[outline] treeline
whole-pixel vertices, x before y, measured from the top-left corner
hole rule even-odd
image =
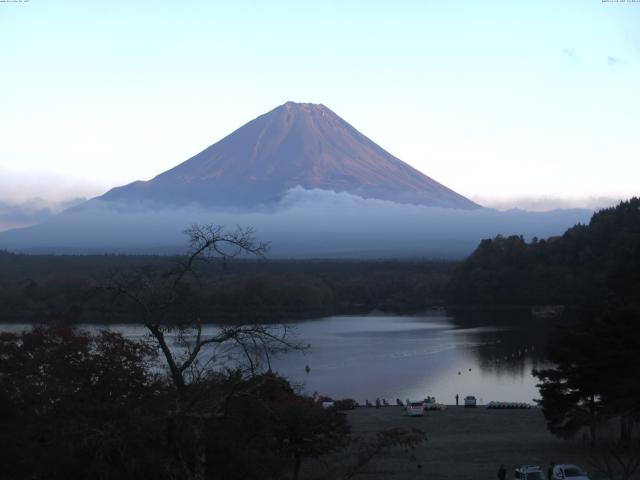
[[[490,306],[552,304],[567,306],[563,315],[566,325],[558,325],[545,348],[546,356],[552,367],[535,371],[541,396],[539,403],[550,431],[559,437],[568,439],[582,436],[589,443],[582,446],[594,460],[593,467],[609,478],[632,479],[640,466],[640,388],[640,371],[637,367],[637,353],[640,348],[640,199],[634,198],[615,207],[595,212],[588,225],[577,225],[558,237],[527,242],[520,236],[502,237],[482,241],[474,253],[455,270],[448,288],[448,298],[450,302],[462,305]]]
[[[366,312],[376,309],[392,311],[409,312],[444,303],[446,286],[456,265],[452,262],[429,261],[300,261],[236,260],[224,262],[218,261],[199,265],[197,281],[192,282],[188,292],[184,292],[184,306],[206,321],[215,322],[277,321],[335,314]],[[66,322],[77,323],[136,322],[135,314],[130,309],[120,308],[111,280],[115,276],[167,270],[181,261],[181,257],[109,255],[74,256],[37,255],[21,255],[0,251],[0,322]]]
[[[627,297],[638,291],[640,266],[640,199],[633,198],[614,207],[602,210],[593,215],[588,225],[577,225],[567,230],[562,236],[541,240],[537,239],[527,242],[521,236],[499,237],[482,241],[470,257],[456,268],[448,289],[448,301],[456,304],[505,305],[560,304],[568,305],[591,304],[602,304],[610,300],[611,295]]]
[[[573,325],[557,328],[547,344],[546,354],[553,367],[534,372],[540,381],[541,407],[550,431],[561,438],[582,437],[589,440],[595,467],[608,478],[632,479],[640,466],[640,438],[637,433],[640,422],[640,371],[637,367],[637,353],[640,348],[640,199],[634,198],[615,207],[595,213],[588,226],[574,227],[544,250],[533,244],[528,246],[529,251],[550,253],[540,258],[541,270],[551,267],[551,261],[565,270],[564,282],[558,279],[547,287],[547,291],[541,299],[553,298],[552,288],[558,286],[562,288],[556,298],[560,301],[573,303]]]

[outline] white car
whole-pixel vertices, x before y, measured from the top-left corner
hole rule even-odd
[[[582,469],[575,465],[569,464],[560,464],[553,467],[552,476],[550,480],[590,480],[586,472],[585,473]]]
[[[334,400],[328,397],[323,397],[321,403],[322,407],[326,409],[333,408],[334,408],[335,405]]]
[[[545,475],[540,467],[536,465],[523,465],[515,469],[515,479],[524,480],[547,480]]]
[[[424,402],[420,401],[421,402],[408,402],[406,406],[406,414],[409,416],[424,416],[424,409],[425,407]]]

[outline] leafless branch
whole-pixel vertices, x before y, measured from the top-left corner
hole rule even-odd
[[[195,278],[197,286],[201,286],[201,279],[197,271],[197,264],[215,258],[225,260],[244,255],[263,257],[268,249],[268,244],[256,241],[253,229],[239,227],[230,232],[217,225],[193,225],[185,231],[189,238],[189,249],[186,255],[171,268],[163,270],[149,267],[133,272],[113,274],[109,281],[109,288],[115,297],[124,299],[140,313],[140,319],[163,354],[171,378],[179,397],[186,394],[189,382],[201,382],[222,354],[243,359],[250,375],[255,375],[263,358],[270,369],[272,355],[302,348],[289,341],[287,327],[278,328],[261,325],[219,326],[205,333],[200,317],[190,318],[187,311],[181,310],[189,304],[182,304],[184,292],[193,287],[193,282],[188,277]],[[234,366],[239,369],[241,363]]]

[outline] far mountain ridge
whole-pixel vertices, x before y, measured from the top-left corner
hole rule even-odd
[[[207,206],[250,207],[278,202],[290,189],[299,186],[305,189],[319,189],[353,194],[364,198],[381,199],[402,203],[462,209],[480,208],[477,204],[430,178],[387,152],[322,104],[288,102],[249,122],[221,140],[186,161],[148,181],[139,181],[113,189],[97,199],[121,203],[150,202],[162,205],[178,205],[199,204]]]

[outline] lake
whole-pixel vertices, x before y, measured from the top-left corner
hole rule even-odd
[[[503,317],[493,326],[464,326],[443,312],[434,312],[429,314],[406,316],[388,315],[338,316],[297,323],[295,327],[297,338],[303,343],[311,343],[309,352],[289,354],[275,361],[275,369],[303,388],[308,393],[318,392],[336,398],[353,398],[362,403],[367,399],[373,402],[377,396],[393,403],[397,399],[420,399],[434,395],[439,402],[450,404],[455,403],[455,396],[474,395],[484,403],[494,400],[530,402],[539,395],[531,369],[546,367],[543,354],[548,326],[539,324],[532,328],[516,328],[505,326]]]
[[[477,313],[449,315],[444,311],[433,311],[420,315],[397,315],[375,314],[352,316],[335,316],[289,324],[294,334],[294,340],[310,347],[305,353],[296,352],[283,355],[273,361],[274,370],[285,376],[302,391],[309,394],[316,392],[336,398],[353,398],[363,404],[366,398],[372,402],[379,396],[394,404],[396,398],[417,400],[434,395],[439,402],[450,404],[455,403],[455,396],[475,395],[484,404],[492,400],[530,402],[539,395],[531,369],[545,367],[543,351],[549,327],[543,320],[533,321],[516,313],[484,314],[481,319]],[[111,327],[122,332],[129,338],[145,337],[144,327],[137,325],[115,325]],[[23,329],[26,325],[2,325],[3,330]],[[90,328],[104,327],[83,325]]]

